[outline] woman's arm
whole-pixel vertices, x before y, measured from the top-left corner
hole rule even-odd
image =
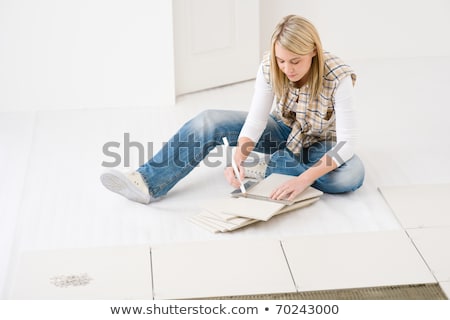
[[[266,82],[262,70],[262,66],[260,66],[257,73],[252,100],[249,112],[238,139],[238,143],[234,157],[242,179],[244,178],[245,170],[242,164],[254,148],[255,144],[261,136],[267,124],[274,97],[271,85]],[[229,167],[225,171],[225,176],[228,182],[234,187],[238,188],[240,184],[238,180],[235,177],[233,172]]]

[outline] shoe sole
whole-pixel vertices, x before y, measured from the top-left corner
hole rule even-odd
[[[102,174],[100,178],[103,185],[109,190],[116,193],[121,195],[130,200],[144,204],[150,203],[150,196],[145,194],[134,185],[123,173],[116,171],[110,171],[110,172]]]

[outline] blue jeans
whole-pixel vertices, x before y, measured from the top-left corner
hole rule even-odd
[[[239,134],[247,116],[247,112],[219,110],[208,110],[201,113],[183,125],[180,129],[163,147],[155,156],[137,170],[143,177],[149,187],[149,191],[154,198],[164,196],[183,178],[197,166],[207,156],[209,152],[217,146],[223,144],[222,137],[227,137],[231,146],[236,146]],[[270,116],[268,123],[260,139],[255,146],[254,151],[271,154],[266,176],[274,172],[297,176],[313,165],[333,146],[333,142],[319,142],[308,148],[304,148],[302,153],[298,156],[291,153],[286,147],[286,141],[291,129],[282,122]],[[313,186],[326,193],[341,193],[356,190],[362,185],[364,178],[364,166],[356,155],[338,168],[316,180]]]

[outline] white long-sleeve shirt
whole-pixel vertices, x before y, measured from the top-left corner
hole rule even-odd
[[[336,91],[334,108],[336,123],[336,144],[328,153],[339,167],[353,156],[358,133],[356,124],[354,90],[352,80],[350,76],[341,80],[341,81]],[[266,83],[263,73],[261,65],[256,77],[253,97],[248,115],[239,137],[246,137],[256,143],[261,136],[266,126],[271,110],[274,99],[274,93],[270,84]]]

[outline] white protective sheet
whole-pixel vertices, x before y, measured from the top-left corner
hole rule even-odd
[[[223,164],[212,168],[202,164],[172,190],[164,199],[146,206],[128,201],[106,190],[99,181],[99,176],[104,169],[101,162],[114,160],[104,154],[105,145],[109,142],[118,142],[121,146],[111,149],[122,157],[119,168],[135,169],[139,162],[139,149],[129,145],[133,141],[142,143],[146,152],[157,149],[185,122],[206,107],[246,110],[250,103],[253,83],[249,82],[182,97],[178,101],[176,106],[160,108],[154,107],[145,108],[57,110],[38,111],[35,118],[23,117],[8,112],[9,127],[0,126],[1,135],[8,131],[10,144],[2,142],[2,157],[7,165],[0,168],[2,176],[0,183],[1,190],[13,190],[0,205],[10,211],[8,215],[0,215],[2,227],[5,219],[14,230],[3,235],[6,239],[1,242],[1,262],[8,267],[0,270],[1,295],[7,297],[12,271],[16,267],[19,255],[26,250],[81,248],[108,246],[169,244],[208,240],[235,240],[249,238],[281,238],[300,235],[399,230],[401,226],[377,189],[379,186],[440,183],[450,183],[448,128],[449,108],[446,104],[450,78],[442,71],[450,68],[450,58],[405,59],[403,60],[348,61],[359,75],[356,87],[358,117],[360,128],[360,143],[356,151],[365,164],[366,178],[363,187],[353,193],[342,195],[323,195],[320,201],[309,207],[272,218],[268,223],[259,223],[231,233],[213,234],[189,222],[188,218],[200,212],[200,200],[227,194],[233,190],[223,179]],[[32,136],[20,128],[30,128],[34,127]],[[220,160],[218,148],[212,153]],[[125,147],[129,148],[129,160],[125,155]],[[24,149],[16,148],[17,144],[23,144]],[[424,107],[433,111],[426,113]]]

